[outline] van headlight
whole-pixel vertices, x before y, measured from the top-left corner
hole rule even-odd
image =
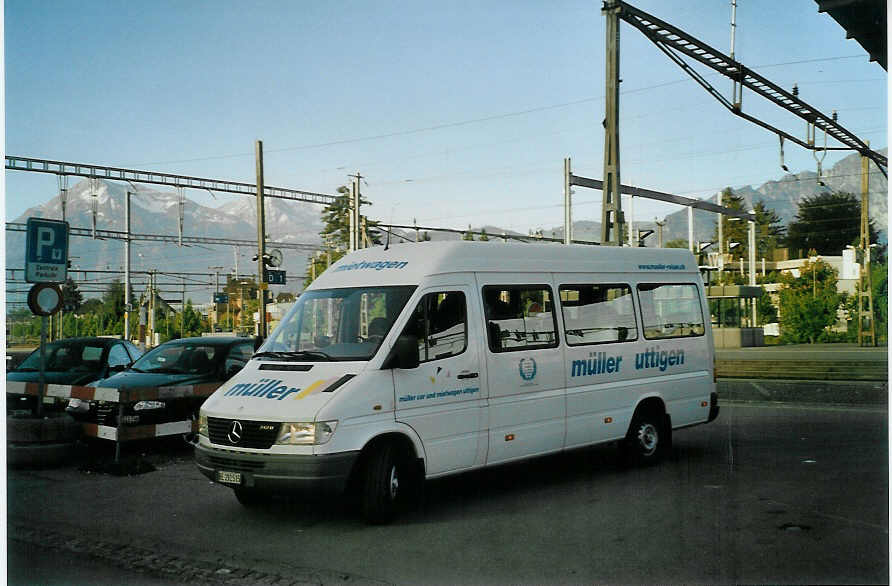
[[[199,413],[198,422],[198,434],[205,437],[209,437],[208,428],[208,420],[207,415]]]
[[[324,444],[329,440],[334,432],[337,425],[337,421],[324,421],[322,422],[308,422],[282,423],[276,444],[281,445],[303,445]]]

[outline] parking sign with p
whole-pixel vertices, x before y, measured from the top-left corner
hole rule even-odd
[[[33,283],[63,283],[67,277],[68,248],[69,240],[69,222],[32,217],[27,219],[26,238],[26,261],[25,266],[26,282]]]

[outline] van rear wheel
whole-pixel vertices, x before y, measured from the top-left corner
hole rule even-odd
[[[405,461],[394,445],[389,443],[380,446],[369,455],[364,467],[360,498],[361,517],[369,524],[383,524],[392,520],[403,497],[406,488],[405,484],[408,479]]]

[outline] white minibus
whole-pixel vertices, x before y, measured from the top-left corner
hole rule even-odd
[[[424,480],[606,442],[618,442],[632,459],[644,464],[656,462],[671,444],[672,430],[712,421],[718,413],[709,312],[697,264],[688,250],[460,241],[413,243],[359,250],[331,265],[300,297],[243,370],[216,391],[201,408],[195,454],[198,468],[210,479],[231,487],[244,505],[259,503],[273,493],[305,489],[356,494],[363,518],[374,523],[389,521],[405,497],[419,490]]]

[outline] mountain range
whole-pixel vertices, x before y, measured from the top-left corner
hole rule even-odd
[[[90,229],[93,224],[93,207],[95,201],[97,230],[123,231],[125,227],[124,211],[126,192],[131,191],[131,234],[178,235],[179,201],[177,194],[141,185],[133,186],[100,180],[95,189],[89,180],[82,180],[67,190],[66,218],[70,226]],[[246,248],[201,244],[179,246],[175,243],[136,241],[131,243],[131,271],[157,270],[161,273],[204,273],[209,277],[186,276],[187,298],[191,297],[196,304],[210,301],[211,289],[200,284],[213,282],[214,267],[219,267],[221,287],[225,282],[225,273],[233,271],[237,259],[239,275],[256,274],[258,264],[250,259],[256,254],[256,245]],[[256,199],[248,196],[212,208],[184,198],[183,233],[188,236],[236,239],[256,242]],[[320,243],[319,233],[322,227],[321,206],[308,203],[265,198],[266,230],[269,242],[303,243],[314,246]],[[124,263],[124,242],[120,240],[71,236],[69,253],[72,269],[96,269],[106,271],[122,271]],[[308,252],[284,248],[282,269],[286,270],[288,281],[285,287],[272,286],[273,295],[283,290],[294,292],[301,289],[306,271]],[[24,232],[6,231],[6,268],[24,268],[25,246]],[[12,222],[24,223],[29,217],[62,218],[61,198],[57,195],[45,203],[31,207]],[[116,275],[109,273],[91,273],[75,272],[71,275],[79,282],[87,297],[94,296]],[[180,282],[179,278],[169,275],[164,277],[164,282]],[[22,290],[27,287],[19,283],[15,289]],[[141,291],[138,286],[133,288],[137,296]],[[21,281],[22,272],[15,275]]]
[[[179,200],[177,194],[140,185],[132,186],[100,180],[94,188],[89,180],[82,180],[68,190],[66,217],[72,227],[88,228],[92,226],[95,201],[97,229],[124,231],[124,203],[128,186],[131,192],[131,232],[137,234],[164,234],[176,236],[178,232]],[[180,247],[173,243],[137,241],[131,245],[131,270],[213,274],[215,267],[226,267],[220,273],[232,272],[237,261],[239,275],[250,275],[256,273],[256,262],[251,261],[257,247],[239,248],[202,244]],[[854,154],[841,160],[823,174],[821,186],[815,172],[790,173],[755,188],[748,186],[733,188],[734,193],[743,197],[748,207],[761,200],[788,224],[796,216],[798,203],[805,197],[827,189],[860,194],[860,155]],[[184,231],[185,235],[256,241],[256,200],[250,196],[224,203],[216,208],[197,204],[186,197],[184,201]],[[321,215],[323,208],[315,204],[267,198],[265,204],[268,241],[320,245]],[[72,237],[70,251],[73,269],[123,270],[123,241]],[[887,180],[871,162],[870,189],[870,214],[885,241],[888,233]],[[273,294],[283,290],[294,292],[301,290],[306,271],[308,251],[282,249],[289,283],[283,287],[272,286]],[[11,269],[24,267],[24,232],[6,231],[6,268]],[[688,239],[687,210],[681,208],[665,217],[663,240]],[[61,218],[61,200],[57,194],[46,202],[30,208],[13,222],[25,222],[28,217]],[[711,240],[715,227],[715,214],[694,210],[694,235],[697,240]],[[187,295],[199,304],[209,301],[210,291],[206,284],[214,277],[190,276],[187,280]],[[110,273],[95,274],[76,272],[75,279],[84,282],[85,296],[95,296],[114,275]],[[600,222],[578,219],[574,224],[574,239],[600,241]],[[493,225],[484,225],[484,229],[494,240],[503,233],[522,235]],[[458,233],[430,232],[431,240],[462,238]],[[563,238],[563,226],[543,230],[543,236]],[[653,222],[636,222],[636,229],[654,229]],[[415,240],[414,231],[394,231],[410,240]],[[656,246],[656,235],[647,239],[647,245]],[[24,284],[16,284],[16,290],[27,290]],[[707,199],[717,203],[718,193]],[[178,280],[170,275],[167,282]]]

